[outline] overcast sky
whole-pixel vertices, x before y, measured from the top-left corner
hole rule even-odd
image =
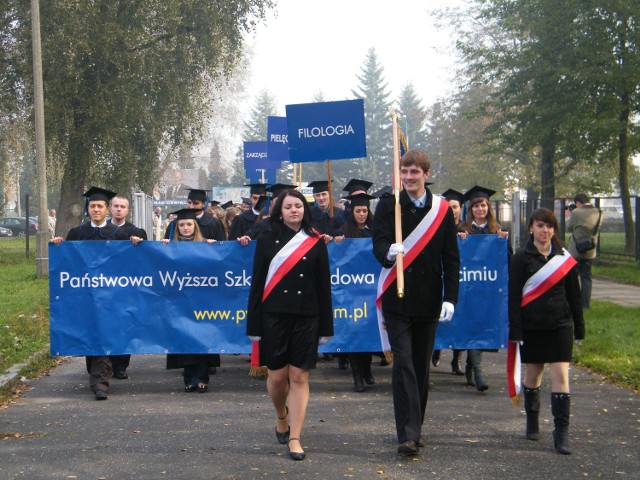
[[[436,30],[428,11],[444,3],[432,0],[278,0],[277,13],[268,14],[266,25],[261,25],[253,38],[254,58],[252,64],[248,101],[252,104],[259,93],[266,88],[276,99],[280,115],[285,115],[285,104],[310,103],[320,90],[328,101],[354,98],[350,91],[359,85],[357,77],[361,72],[368,50],[373,47],[383,68],[391,100],[396,100],[403,86],[411,80],[425,108],[453,89],[453,51],[451,34]]]

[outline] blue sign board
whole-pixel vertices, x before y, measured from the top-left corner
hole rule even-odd
[[[267,152],[269,161],[289,161],[289,156],[288,134],[287,125],[287,121],[286,117],[268,116],[267,123]]]
[[[294,163],[367,157],[364,112],[364,103],[362,99],[342,101],[291,105],[286,105],[286,112],[290,161]]]

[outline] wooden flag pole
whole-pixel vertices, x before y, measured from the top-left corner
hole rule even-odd
[[[402,244],[402,233],[400,195],[401,188],[400,171],[400,151],[398,129],[398,114],[394,109],[390,109],[392,120],[393,161],[393,187],[395,199],[395,242]],[[397,294],[398,298],[404,298],[404,280],[403,253],[398,253],[396,260],[397,288]]]
[[[332,187],[331,182],[332,184],[331,175],[331,164],[330,160],[327,160],[327,172],[328,182],[329,204],[329,217],[333,219],[333,211],[334,207],[332,191]]]

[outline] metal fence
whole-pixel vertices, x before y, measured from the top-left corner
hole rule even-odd
[[[601,209],[603,213],[602,217],[598,247],[598,254],[627,259],[634,259],[640,262],[640,219],[637,213],[640,209],[640,197],[632,197],[631,202],[635,243],[632,255],[625,252],[625,227],[624,223],[621,197],[595,197],[591,200],[593,205]],[[528,235],[527,228],[528,220],[533,210],[539,207],[540,200],[536,199],[532,201],[520,200],[519,195],[515,195],[512,203],[511,228],[515,222],[518,226],[517,230],[511,229],[514,249],[523,244]],[[571,212],[569,207],[572,202],[567,199],[554,199],[554,213],[558,219],[560,230],[560,235],[567,243],[571,235],[566,231]]]

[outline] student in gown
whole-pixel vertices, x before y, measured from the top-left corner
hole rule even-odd
[[[107,221],[111,199],[115,197],[117,193],[97,187],[91,187],[84,195],[87,203],[86,212],[89,218],[79,226],[71,229],[66,236],[66,241],[89,241],[112,240],[130,240],[135,244],[141,242],[142,238],[132,235],[119,226]],[[113,376],[113,369],[111,357],[104,355],[86,357],[87,370],[90,375],[90,388],[94,395],[96,400],[107,400],[109,391],[110,381]],[[64,240],[59,236],[51,239],[51,243],[58,245]]]
[[[183,368],[184,392],[190,392],[197,391],[204,394],[208,389],[209,379],[209,369],[220,366],[220,356],[217,354],[168,354],[166,369],[172,369]],[[177,219],[173,223],[174,230],[170,235],[173,240],[165,239],[161,240],[164,244],[168,244],[172,242],[206,242],[212,245],[216,240],[204,238],[200,231],[199,225],[197,219],[201,211],[194,209],[188,208],[173,212]]]

